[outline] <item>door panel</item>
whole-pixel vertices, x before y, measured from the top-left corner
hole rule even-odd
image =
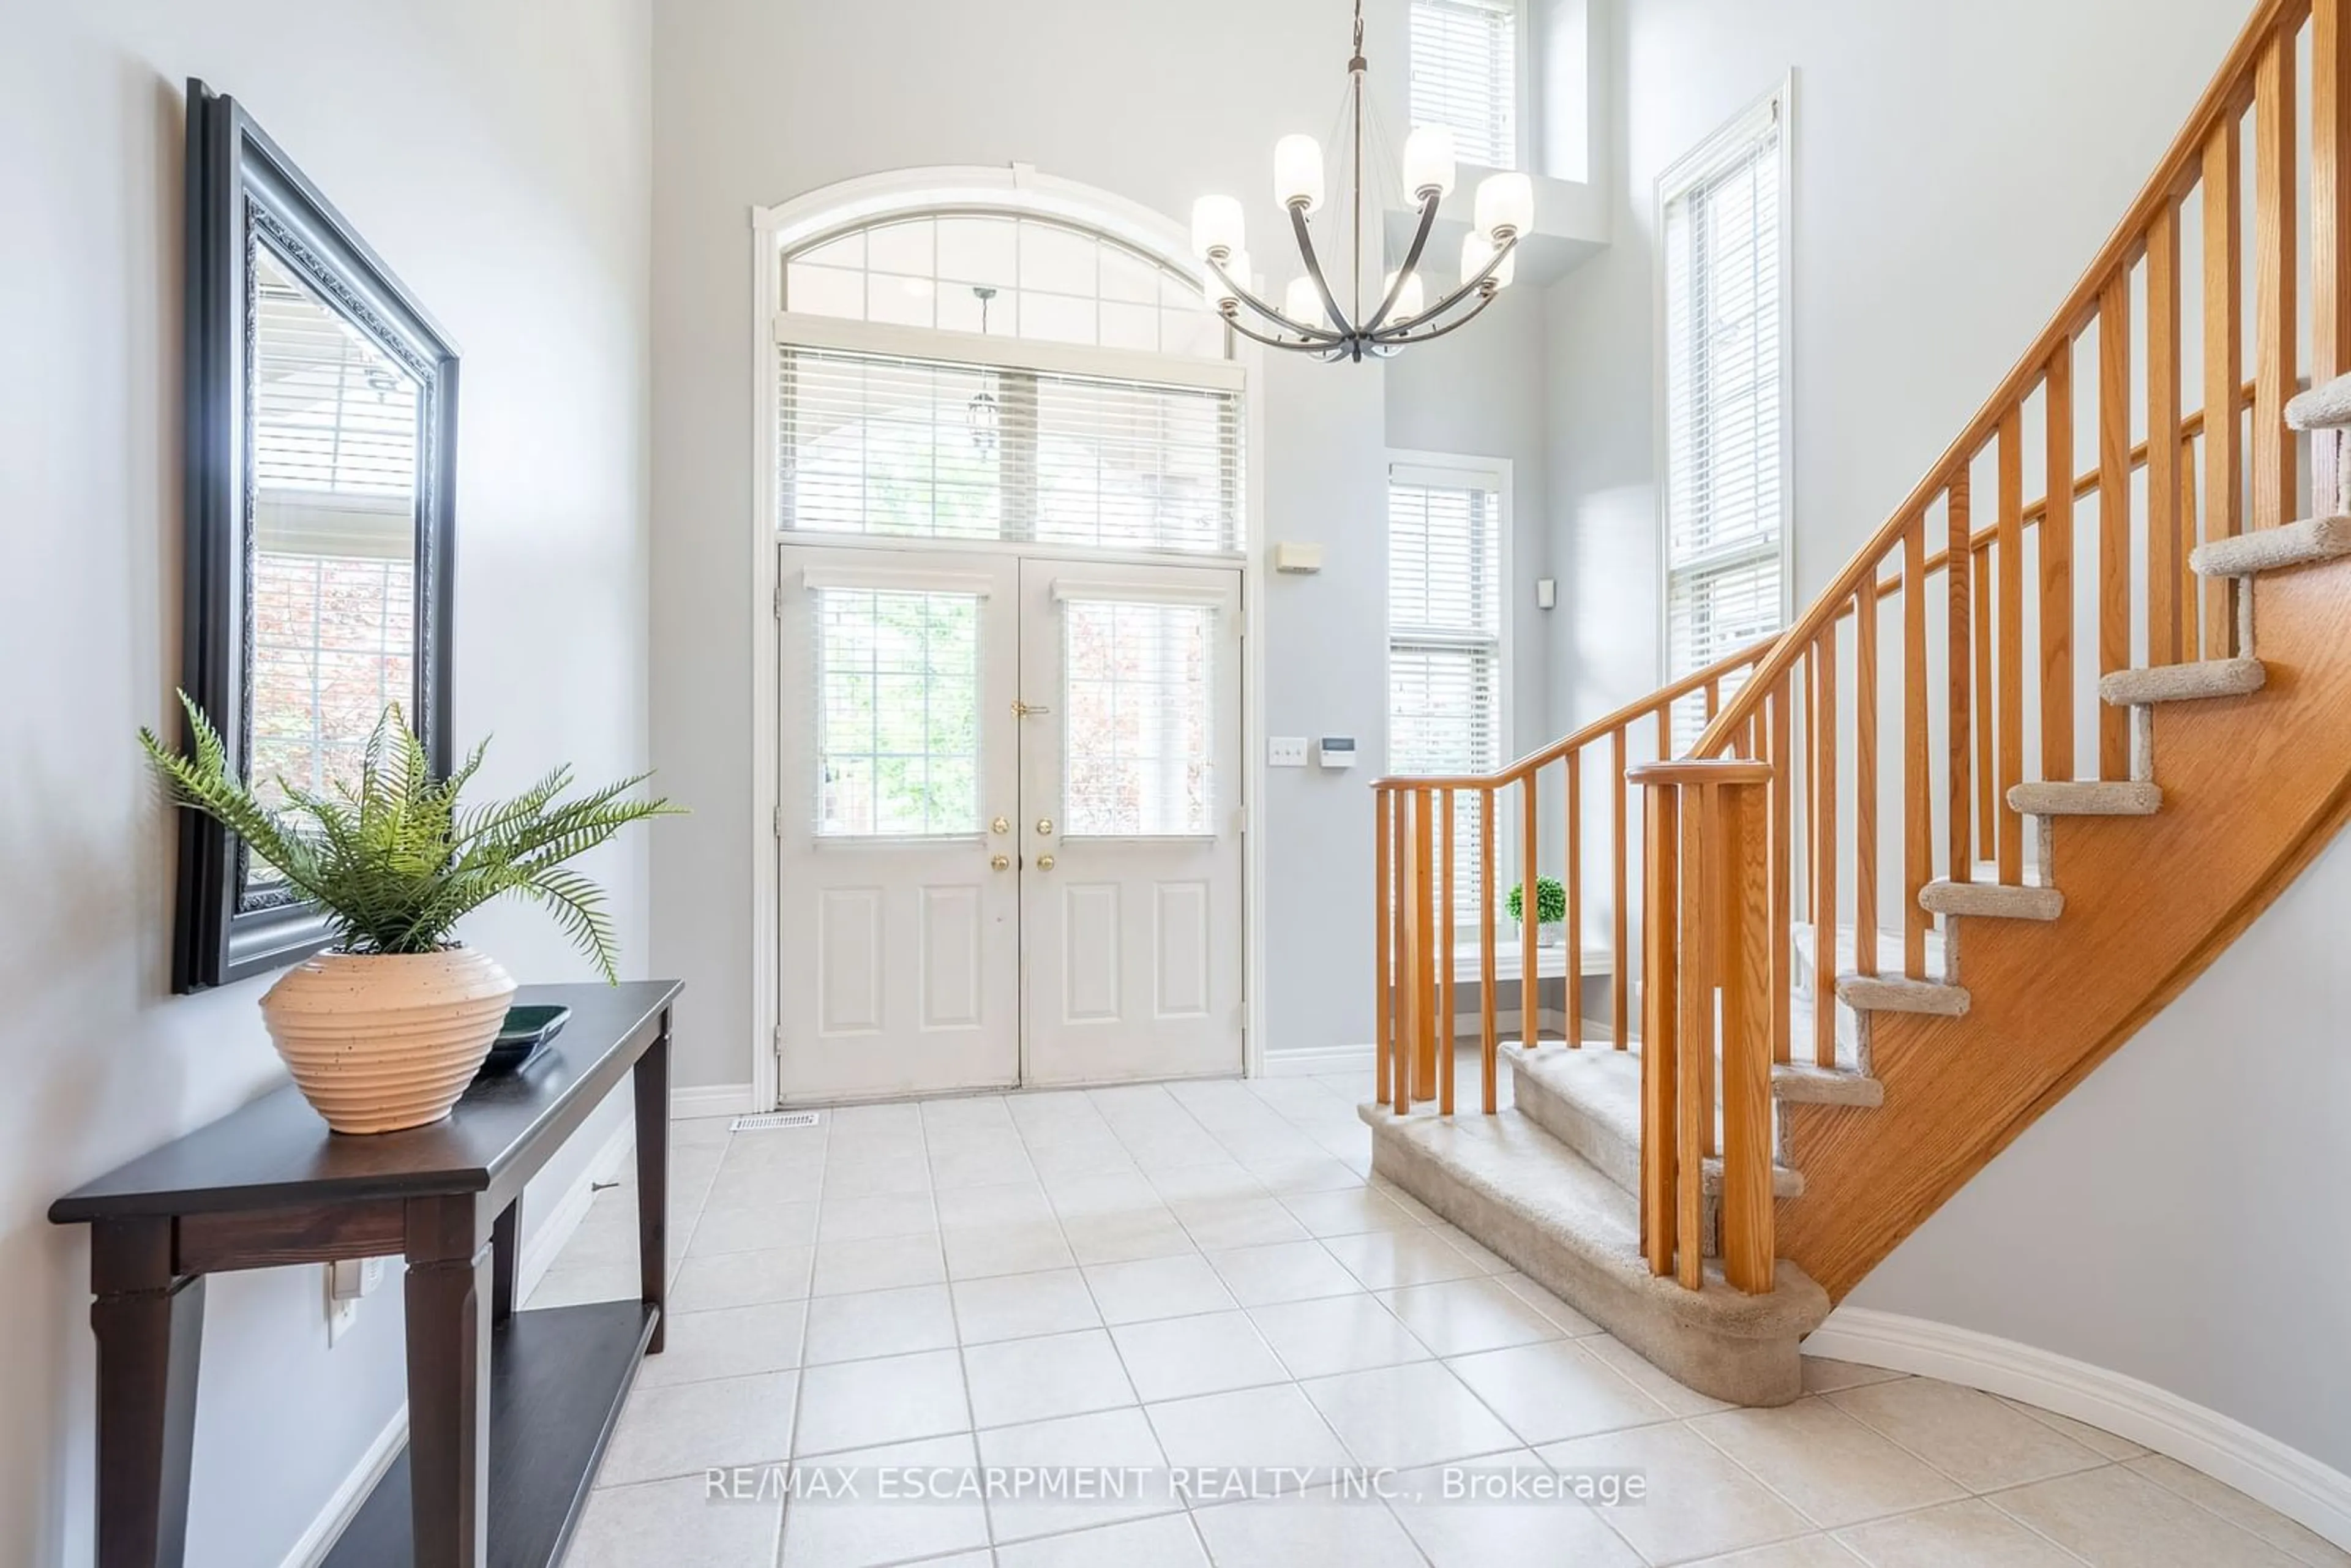
[[[1066,936],[1061,987],[1063,1000],[1061,1017],[1062,1023],[1115,1022],[1120,1017],[1121,943],[1120,889],[1115,883],[1082,883],[1066,879],[1058,884],[1062,906],[1061,924]],[[1044,896],[1053,896],[1050,886]]]
[[[984,920],[982,890],[975,884],[956,886],[927,886],[922,889],[922,1024],[928,1029],[977,1028],[982,1023],[981,999],[987,988],[982,972]]]
[[[882,1027],[881,975],[883,950],[883,889],[876,887],[823,888],[817,893],[820,909],[817,1013],[820,1033],[828,1037],[875,1032]]]
[[[1241,1067],[1240,575],[1231,569],[1113,566],[1029,559],[1021,568],[1021,778],[1022,915],[1028,967],[1024,1082],[1071,1083],[1238,1072]]]
[[[1205,880],[1159,883],[1156,888],[1155,973],[1157,986],[1156,1010],[1160,1019],[1205,1017],[1209,1012],[1212,986],[1209,929],[1212,897],[1209,884]]]
[[[874,552],[782,547],[780,789],[781,1095],[800,1102],[1011,1085],[1019,1080],[1019,895],[1011,835],[990,828],[1017,809],[1017,569],[1005,559],[942,553],[877,558]]]
[[[782,546],[780,1084],[786,1102],[807,1103],[1033,1084],[1114,1082],[1237,1072],[1242,1067],[1239,572],[1229,569],[1098,565],[944,552],[885,552]]]

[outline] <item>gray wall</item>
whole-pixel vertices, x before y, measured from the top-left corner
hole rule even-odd
[[[1795,573],[1799,605],[1885,517],[2037,331],[2154,165],[2249,13],[2244,0],[2083,0],[2059,6],[2008,0],[1959,8],[1783,0],[1733,6],[1697,0],[1617,0],[1604,26],[1619,207],[1613,249],[1549,290],[1552,558],[1570,612],[1553,626],[1552,721],[1562,727],[1654,687],[1658,673],[1653,429],[1653,194],[1656,172],[1795,68]],[[2351,1082],[2338,1024],[2351,1001],[2332,936],[2351,888],[2351,853],[2338,844],[2177,1002],[1994,1163],[1855,1291],[1852,1301],[2014,1339],[2133,1375],[2219,1410],[2341,1469],[2351,1469],[2351,1385],[2339,1333],[2351,1272],[2340,1249],[2339,1152],[2351,1138]]]
[[[1885,518],[2024,348],[2090,258],[2176,131],[2251,9],[2244,0],[2075,0],[2062,5],[2001,0],[1963,7],[1855,4],[1851,0],[1611,0],[1596,26],[1606,110],[1597,143],[1607,148],[1616,207],[1611,248],[1549,289],[1552,563],[1572,613],[1557,623],[1552,683],[1553,722],[1582,721],[1653,689],[1660,679],[1654,443],[1655,181],[1661,171],[1795,69],[1793,315],[1794,574],[1800,605]],[[1581,0],[1543,0],[1547,10],[1581,9]]]
[[[2201,977],[1907,1240],[1849,1298],[1854,1304],[1960,1325],[2126,1373],[2233,1417],[2344,1472],[2351,1474],[2351,1359],[2342,1341],[2351,1276],[2343,1195],[2343,1152],[2351,1146],[2351,1059],[2344,1020],[2351,1016],[2351,973],[2342,962],[2340,929],[2351,899],[2351,841],[2338,841]]]
[[[657,841],[654,864],[655,965],[688,977],[679,1073],[684,1083],[743,1083],[750,1079],[752,835],[751,637],[744,585],[752,519],[754,326],[748,212],[853,175],[911,166],[1028,162],[1183,218],[1196,194],[1223,189],[1249,202],[1259,271],[1286,280],[1269,186],[1273,140],[1292,130],[1327,137],[1345,80],[1344,8],[1212,0],[1184,11],[1027,0],[978,8],[931,1],[794,7],[757,0],[701,0],[660,9],[655,20],[653,740],[665,783],[693,800],[699,814]],[[1268,580],[1267,732],[1355,735],[1367,759],[1384,756],[1384,455],[1391,436],[1433,444],[1426,421],[1386,416],[1400,371],[1284,361],[1269,367],[1262,387],[1267,509],[1257,539],[1322,540],[1329,564],[1318,578]],[[1364,770],[1332,777],[1312,768],[1272,774],[1264,804],[1269,1051],[1361,1043],[1370,1039],[1371,805]],[[1479,431],[1482,407],[1520,417],[1541,376],[1539,335],[1488,329],[1480,346],[1416,367],[1415,407],[1446,409],[1453,431]],[[1369,47],[1375,84],[1400,90],[1405,57],[1401,0],[1374,0]],[[1523,424],[1468,449],[1522,453],[1522,497],[1541,433]],[[1480,371],[1497,359],[1511,361],[1488,384],[1444,370]],[[1520,685],[1541,711],[1539,660]],[[1521,502],[1536,546],[1542,512]]]
[[[245,0],[6,0],[0,62],[0,209],[10,214],[0,278],[10,350],[0,388],[0,747],[12,760],[9,807],[0,818],[0,883],[10,897],[0,976],[0,1563],[77,1563],[89,1557],[91,1363],[84,1234],[43,1221],[52,1197],[283,1082],[255,1008],[263,981],[186,999],[168,996],[172,826],[142,775],[131,733],[167,721],[178,653],[182,79],[194,74],[243,99],[441,319],[464,350],[455,693],[460,733],[497,735],[486,789],[512,788],[564,758],[595,779],[646,765],[649,22],[644,0],[420,0],[360,7]],[[329,1351],[316,1268],[222,1277],[212,1289],[203,1359],[191,1563],[242,1568],[278,1562],[402,1401],[398,1284],[368,1299],[355,1330]],[[534,912],[496,910],[466,930],[523,978],[582,977],[583,966]],[[633,973],[645,972],[650,843],[643,835],[598,858]]]

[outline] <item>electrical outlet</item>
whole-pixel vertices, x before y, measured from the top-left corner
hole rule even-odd
[[[1268,767],[1306,767],[1308,758],[1308,739],[1303,737],[1273,737],[1269,739]]]
[[[332,1347],[354,1325],[359,1312],[361,1269],[355,1260],[327,1263],[324,1271],[329,1344]]]
[[[355,1322],[361,1299],[380,1289],[387,1276],[389,1260],[381,1256],[360,1260],[344,1260],[329,1263],[324,1267],[329,1345],[335,1344]]]

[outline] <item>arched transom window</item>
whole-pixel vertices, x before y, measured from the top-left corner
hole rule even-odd
[[[1197,278],[1176,271],[1113,237],[1045,218],[979,213],[943,213],[880,223],[800,246],[785,258],[782,301],[785,310],[824,317],[1125,350],[1222,359],[1230,351],[1225,322],[1205,303]]]
[[[1224,554],[1242,548],[1242,378],[1226,326],[1184,273],[1108,234],[1037,215],[937,210],[820,231],[780,255],[782,310],[777,319],[777,525],[788,532],[1005,541],[1089,549]]]

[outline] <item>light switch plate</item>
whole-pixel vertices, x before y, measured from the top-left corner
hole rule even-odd
[[[1308,760],[1308,738],[1303,737],[1274,737],[1269,738],[1268,767],[1305,767]]]

